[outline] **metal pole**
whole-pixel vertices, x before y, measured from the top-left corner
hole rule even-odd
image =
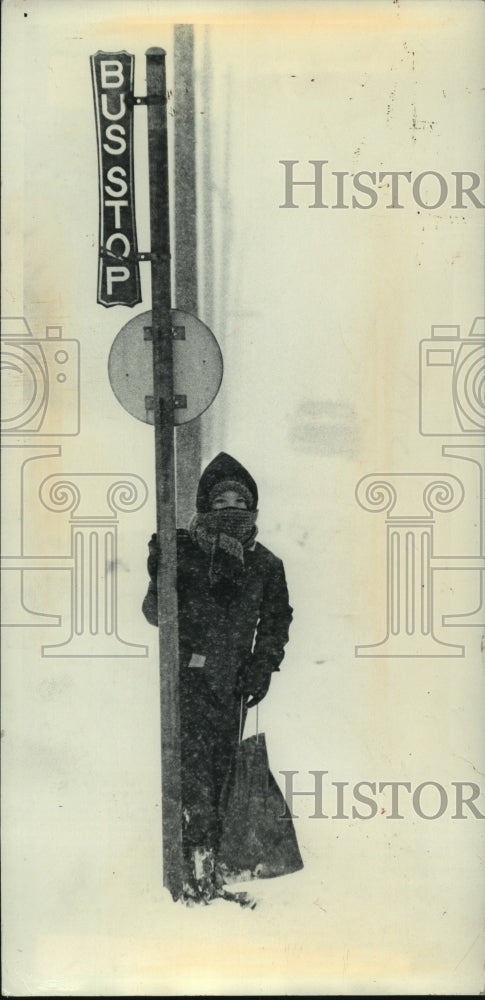
[[[198,316],[196,193],[195,96],[194,91],[194,26],[189,24],[176,24],[174,30],[174,105],[176,112],[174,120],[174,152],[175,174],[174,178],[175,288],[175,301],[178,308]],[[199,418],[177,428],[176,470],[177,478],[177,523],[185,527],[193,513],[201,463],[201,423]]]
[[[166,72],[165,67],[165,50],[151,47],[146,53],[151,254],[152,321],[156,478],[157,531],[161,556],[158,571],[158,608],[161,722],[163,870],[163,881],[175,900],[181,894],[183,870],[178,656],[176,513],[173,368],[173,339],[171,319],[171,294]]]

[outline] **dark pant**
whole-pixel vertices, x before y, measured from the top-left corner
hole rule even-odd
[[[181,673],[180,698],[181,726],[183,844],[186,858],[194,847],[217,848],[221,830],[221,818],[219,814],[219,802],[222,788],[230,767],[239,737],[240,715],[240,699],[235,697],[229,703],[220,701],[216,693],[208,686],[202,673],[192,670]]]

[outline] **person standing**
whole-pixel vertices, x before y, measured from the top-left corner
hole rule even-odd
[[[196,512],[187,529],[177,529],[177,586],[178,594],[183,843],[185,867],[184,900],[204,903],[223,893],[217,866],[217,850],[221,832],[220,795],[238,743],[241,718],[267,695],[274,672],[279,670],[288,638],[292,614],[282,560],[257,541],[258,487],[249,472],[235,459],[222,451],[206,467],[197,486]],[[156,534],[151,536],[147,564],[150,580],[141,610],[150,623],[157,626],[157,574],[159,551]]]

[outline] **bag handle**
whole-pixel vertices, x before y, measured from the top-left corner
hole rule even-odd
[[[239,743],[243,742],[242,741],[243,727],[244,729],[243,714],[244,698],[245,697],[241,696],[240,712],[239,733]],[[256,742],[259,743],[259,703],[256,706]]]

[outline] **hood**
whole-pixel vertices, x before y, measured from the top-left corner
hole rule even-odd
[[[227,453],[221,452],[212,460],[202,473],[197,490],[196,506],[199,513],[207,513],[211,508],[211,494],[216,486],[220,488],[222,484],[226,484],[227,489],[233,488],[238,485],[243,487],[248,500],[248,508],[256,511],[258,503],[258,492],[256,483],[245,467]]]

